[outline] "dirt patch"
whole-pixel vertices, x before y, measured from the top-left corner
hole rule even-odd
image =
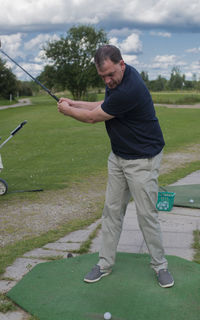
[[[184,151],[171,153],[164,155],[162,162],[161,168],[160,170],[160,174],[163,174],[168,173],[179,167],[185,167],[183,166],[191,162],[198,161],[200,160],[199,156],[200,154],[200,144],[196,144],[185,148]]]
[[[106,174],[85,180],[83,184],[77,184],[68,189],[53,191],[46,191],[39,193],[30,199],[18,197],[11,199],[1,201],[1,207],[0,218],[1,222],[0,227],[0,246],[4,246],[22,239],[39,235],[57,227],[62,224],[66,223],[71,220],[77,218],[84,218],[91,217],[96,210],[97,210],[100,203],[103,205],[107,179]],[[199,160],[200,148],[200,144],[197,144],[184,149],[184,152],[177,152],[164,155],[160,172],[160,174],[168,173],[176,168],[181,167],[190,162]]]
[[[37,236],[50,230],[55,229],[60,225],[77,218],[90,218],[99,207],[99,203],[103,203],[106,181],[105,177],[98,177],[98,181],[94,178],[84,181],[84,185],[78,184],[73,186],[69,189],[66,189],[54,191],[46,191],[38,193],[29,199],[19,197],[7,200],[2,199],[0,215],[0,246],[4,246],[22,239],[29,237]]]

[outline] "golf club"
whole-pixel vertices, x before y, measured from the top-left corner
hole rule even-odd
[[[2,53],[8,58],[15,64],[20,68],[30,77],[39,85],[52,97],[53,97],[58,103],[59,99],[56,95],[52,94],[50,90],[45,87],[39,80],[35,78],[27,71],[14,60],[6,53],[1,49],[1,39],[0,42],[0,52]]]
[[[0,145],[0,149],[15,135],[27,122],[27,120],[24,120],[21,124],[16,127],[10,134],[10,136]]]

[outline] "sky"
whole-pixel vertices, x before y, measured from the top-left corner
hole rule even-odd
[[[61,36],[66,37],[68,30],[73,26],[77,26],[81,24],[90,25],[98,29],[104,28],[110,43],[119,47],[125,62],[135,67],[139,72],[144,71],[148,73],[149,79],[154,80],[160,75],[169,80],[173,66],[179,67],[181,74],[185,74],[187,80],[200,79],[200,0],[194,0],[114,0],[103,0],[99,1],[85,0],[0,0],[0,30],[1,48],[24,68],[35,77],[40,74],[48,63],[43,48],[48,41],[59,40]],[[28,76],[0,53],[0,57],[4,60],[20,80],[31,80]]]

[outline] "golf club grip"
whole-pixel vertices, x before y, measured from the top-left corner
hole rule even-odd
[[[14,60],[6,53],[1,49],[0,50],[0,51],[6,56],[15,64],[20,68],[30,77],[39,85],[51,96],[58,102],[59,100],[59,98],[53,94],[52,94],[50,90],[45,87],[39,80],[34,77],[27,71]]]
[[[16,134],[27,122],[26,120],[24,121],[15,129],[11,132],[11,134],[12,136]]]

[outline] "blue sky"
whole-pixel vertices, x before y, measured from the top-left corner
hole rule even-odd
[[[135,67],[139,72],[146,71],[151,79],[155,79],[160,75],[168,79],[173,67],[177,65],[189,81],[194,75],[200,80],[200,0],[194,0],[135,0],[131,1],[125,0],[103,0],[99,1],[85,0],[19,0],[15,1],[9,0],[0,0],[0,37],[2,44],[2,49],[19,63],[34,76],[38,76],[48,62],[44,57],[44,53],[42,49],[45,43],[50,40],[58,40],[61,36],[65,36],[71,26],[81,24],[89,24],[97,28],[102,28],[106,31],[111,43],[117,45],[121,50],[124,60]],[[7,63],[20,80],[30,80],[27,76],[9,61]],[[1,53],[1,58],[5,59]]]

